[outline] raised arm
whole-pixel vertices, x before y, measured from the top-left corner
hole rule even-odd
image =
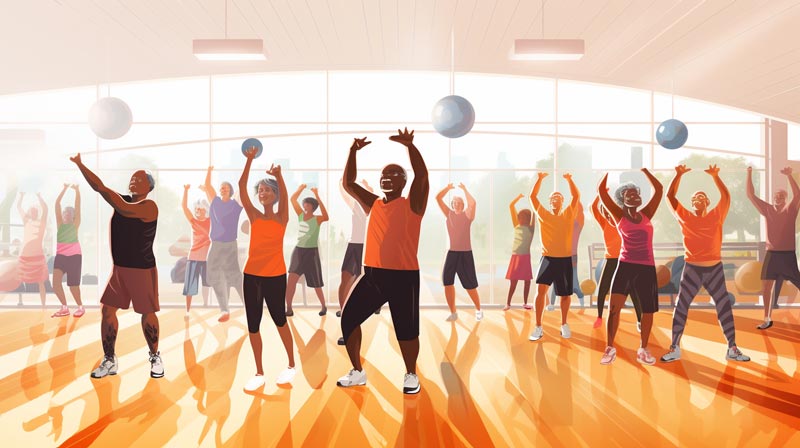
[[[517,214],[516,203],[525,196],[523,194],[519,194],[516,198],[511,201],[509,208],[512,224],[515,229],[519,224]]]
[[[318,193],[318,188],[310,188],[315,197],[319,205],[321,215],[316,217],[319,225],[329,220],[329,216],[327,212],[326,208],[323,202]]]
[[[684,165],[679,165],[675,167],[676,175],[670,183],[668,188],[667,197],[670,207],[676,212],[681,205],[680,202],[677,198],[677,194],[681,180],[683,175],[692,170]]]
[[[570,207],[575,208],[579,207],[580,201],[580,193],[575,183],[574,182],[570,173],[566,173],[562,176],[567,180],[570,190],[571,196],[571,200]]]
[[[303,210],[298,200],[300,195],[306,187],[306,184],[300,184],[297,190],[291,195],[290,202],[293,208],[296,215],[300,215],[303,214]]]
[[[348,157],[344,171],[344,188],[348,194],[356,200],[360,204],[367,215],[369,214],[372,206],[378,196],[368,191],[356,182],[357,172],[356,154],[360,150],[371,143],[365,137],[361,139],[355,138],[348,153]]]
[[[16,205],[17,210],[21,219],[22,219],[24,224],[26,217],[25,212],[22,206],[23,199],[25,194],[25,192],[20,192]]]
[[[81,198],[78,184],[74,184],[70,187],[74,190],[75,197],[74,206],[74,214],[73,223],[77,230],[81,223]]]
[[[607,221],[603,215],[600,209],[600,196],[596,196],[591,205],[591,209],[592,215],[602,230],[607,224]]]
[[[255,159],[256,149],[252,148],[245,151],[246,162],[239,180],[238,183],[238,188],[241,204],[251,223],[253,220],[262,215],[260,211],[256,209],[252,202],[248,193],[248,184],[249,174],[254,157]],[[186,191],[184,194],[184,202],[186,199]],[[185,212],[188,213],[188,207]],[[191,220],[190,215],[189,218]]]
[[[546,172],[538,172],[537,175],[538,176],[530,194],[530,201],[535,212],[539,214],[539,210],[542,206],[541,202],[539,201],[538,197],[541,187],[543,179],[548,175]]]
[[[437,194],[436,199],[438,205],[443,214],[447,217],[451,210],[446,204],[443,199],[449,191],[454,188],[452,183],[450,183],[446,186]]]
[[[720,200],[717,206],[724,217],[726,215],[730,207],[731,201],[730,193],[727,187],[719,175],[719,168],[715,165],[711,165],[705,172],[711,175],[720,193]]]
[[[213,170],[213,166],[208,166],[207,171],[205,179],[204,184],[199,187],[206,195],[208,201],[210,204],[217,195],[216,191],[213,187],[211,181],[211,175]]]
[[[40,225],[41,234],[44,235],[45,228],[46,228],[48,209],[47,205],[40,193],[37,193],[37,196],[41,210]]]
[[[747,178],[746,193],[748,198],[760,214],[765,215],[770,206],[770,205],[756,196],[753,182],[752,177],[752,167],[748,165],[747,170]]]
[[[80,153],[70,159],[77,166],[91,188],[99,193],[107,203],[113,207],[115,211],[126,217],[140,219],[146,222],[151,222],[157,219],[158,210],[156,204],[151,200],[146,200],[135,203],[130,203],[124,200],[122,196],[104,185],[100,178],[81,162]]]
[[[288,204],[287,206],[288,198],[287,200],[288,194],[284,179],[283,179],[280,165],[271,165],[270,169],[265,172],[275,178],[278,184],[279,190],[279,198],[278,211],[277,213],[280,223],[285,226],[288,222]]]
[[[406,127],[404,131],[398,130],[398,135],[391,136],[390,140],[400,143],[407,147],[410,161],[414,174],[414,178],[409,191],[409,197],[411,210],[415,213],[421,216],[425,213],[428,201],[429,185],[428,171],[423,158],[418,150],[413,143],[414,131],[409,132]]]
[[[601,180],[598,189],[598,194],[603,205],[617,224],[623,215],[623,211],[619,205],[613,200],[609,194],[607,184],[608,173],[606,173]]]
[[[188,206],[188,191],[190,187],[189,183],[184,185],[184,190],[182,198],[181,207],[182,205],[182,210],[186,219],[191,223],[193,219],[192,213]]]
[[[654,190],[653,195],[648,203],[641,211],[648,219],[652,219],[661,201],[663,193],[663,186],[653,174],[646,168],[642,168],[642,171],[648,179]]]
[[[62,189],[58,195],[56,199],[54,209],[57,227],[63,225],[62,216],[61,201],[65,193],[69,187],[69,184],[64,184]]]
[[[781,173],[787,176],[790,185],[792,190],[792,199],[790,205],[793,209],[797,208],[800,203],[800,187],[792,174],[792,167],[786,167],[780,171]]]
[[[470,221],[474,221],[476,214],[476,202],[475,198],[471,195],[464,184],[460,183],[458,188],[461,188],[465,195],[466,201],[466,208],[465,212]]]

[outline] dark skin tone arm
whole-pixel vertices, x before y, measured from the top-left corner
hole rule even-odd
[[[770,206],[771,205],[756,196],[753,182],[752,177],[752,167],[747,167],[747,176],[746,193],[748,198],[760,214],[765,215]]]
[[[670,183],[668,189],[667,195],[666,196],[668,200],[670,206],[673,210],[677,210],[681,206],[680,202],[677,198],[677,194],[682,176],[692,170],[684,165],[679,165],[675,167],[676,175]]]
[[[607,172],[602,179],[598,187],[598,194],[603,205],[612,217],[617,224],[622,217],[623,211],[611,197],[608,192],[607,182],[608,174]]]
[[[414,131],[409,132],[406,127],[405,131],[398,130],[398,135],[391,136],[390,140],[400,143],[407,147],[410,161],[414,175],[414,179],[411,185],[409,193],[410,208],[416,214],[423,216],[427,206],[427,201],[429,190],[428,172],[423,158],[418,150],[413,143]]]
[[[642,168],[642,171],[648,179],[654,190],[654,194],[650,200],[640,212],[649,218],[647,219],[652,219],[661,201],[663,193],[663,186],[653,174],[646,168]]]
[[[346,192],[360,204],[367,215],[369,214],[372,206],[378,196],[370,192],[356,182],[357,176],[357,168],[356,155],[359,150],[372,143],[364,138],[360,139],[356,138],[351,146],[344,172],[343,186]]]
[[[130,203],[124,200],[120,194],[105,186],[99,177],[83,164],[80,158],[80,153],[70,159],[77,166],[92,189],[98,192],[109,205],[117,212],[126,217],[139,219],[145,222],[151,222],[157,219],[158,210],[154,201],[150,200],[144,200],[137,202]]]
[[[256,148],[252,148],[245,153],[246,161],[243,171],[238,182],[238,192],[247,191],[247,187],[250,169],[256,152]],[[253,205],[249,194],[240,194],[241,204],[248,218],[251,222],[255,219],[263,218],[264,214]]]

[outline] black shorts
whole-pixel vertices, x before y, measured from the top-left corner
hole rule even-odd
[[[761,280],[781,280],[800,279],[800,273],[798,270],[797,258],[794,251],[767,251],[762,265]]]
[[[455,251],[449,250],[446,256],[442,277],[444,286],[454,286],[455,276],[457,274],[463,289],[470,290],[477,288],[478,284],[475,266],[472,251]]]
[[[347,272],[356,277],[360,276],[362,272],[362,264],[364,244],[356,243],[348,243],[344,257],[341,269],[342,272]]]
[[[396,336],[399,341],[414,340],[419,336],[419,297],[420,275],[418,270],[395,270],[376,268],[365,266],[363,275],[358,281],[349,296],[342,311],[341,322],[342,334],[346,342],[351,333],[384,304],[388,301]]]
[[[53,269],[61,270],[66,276],[68,286],[79,286],[81,281],[82,254],[78,254],[69,256],[58,254],[55,257]]]
[[[654,313],[659,311],[657,278],[655,266],[638,264],[619,261],[617,268],[612,281],[611,293],[616,294],[629,295],[638,297],[641,307],[643,313]]]
[[[263,314],[263,304],[266,303],[269,312],[272,319],[276,326],[282,327],[287,323],[285,312],[285,297],[287,282],[287,278],[286,274],[272,277],[264,277],[243,273],[243,284],[244,300],[249,333],[258,333]]]
[[[317,247],[309,248],[295,247],[290,260],[290,266],[288,272],[301,276],[305,276],[306,285],[311,288],[320,288],[324,286],[319,251]]]
[[[553,285],[556,296],[571,296],[573,292],[573,274],[572,257],[553,257],[543,256],[540,261],[540,264],[536,280],[536,284]]]

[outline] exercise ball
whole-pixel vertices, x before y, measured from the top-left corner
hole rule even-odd
[[[245,152],[252,147],[256,148],[255,158],[257,158],[261,155],[263,150],[263,146],[259,139],[253,138],[247,138],[242,144],[242,152],[244,156]]]
[[[107,97],[99,100],[92,106],[89,112],[89,125],[92,130],[98,137],[109,140],[119,138],[125,135],[129,130],[132,124],[132,113],[130,108],[123,100],[113,97]]]
[[[661,123],[658,127],[656,133],[656,138],[659,144],[663,147],[670,150],[679,148],[685,144],[688,138],[688,129],[684,123],[676,119],[670,119]]]
[[[594,293],[596,289],[596,285],[595,281],[590,279],[586,279],[581,282],[580,285],[581,292],[585,295],[590,295]]]
[[[657,284],[658,288],[662,288],[669,284],[671,277],[671,271],[667,266],[663,265],[658,265],[656,268]]]
[[[444,137],[453,138],[458,138],[464,136],[472,129],[475,119],[475,112],[473,107],[468,100],[460,96],[454,95],[450,95],[441,99],[435,104],[432,114],[432,123],[436,131]]]
[[[753,293],[760,292],[762,288],[761,272],[762,268],[762,263],[758,261],[750,261],[739,267],[735,273],[734,280],[736,287],[740,293]]]
[[[21,283],[18,272],[18,262],[15,258],[10,260],[5,260],[0,262],[0,291],[6,292],[15,290],[19,287]]]

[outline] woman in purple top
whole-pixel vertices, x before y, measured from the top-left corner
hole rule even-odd
[[[638,296],[642,307],[641,328],[641,346],[637,352],[637,361],[652,366],[656,360],[648,351],[647,346],[653,322],[653,314],[658,311],[657,279],[653,251],[653,227],[651,221],[662,199],[663,185],[644,167],[641,171],[646,175],[654,190],[653,196],[644,208],[638,210],[642,203],[639,187],[632,183],[623,184],[616,189],[614,200],[609,195],[607,189],[607,173],[601,181],[598,190],[601,201],[615,222],[622,241],[620,256],[612,283],[607,331],[608,344],[601,359],[601,364],[611,364],[616,358],[614,340],[619,324],[620,311],[628,295]]]
[[[451,182],[437,194],[436,199],[440,209],[445,216],[450,245],[445,261],[442,275],[446,301],[451,313],[446,320],[451,321],[457,320],[457,316],[455,304],[455,290],[454,281],[457,273],[462,286],[467,292],[476,308],[476,320],[480,321],[483,316],[477,289],[478,284],[471,243],[470,227],[475,218],[476,202],[474,198],[467,190],[463,183],[459,183],[459,188],[463,190],[467,203],[466,209],[462,197],[453,197],[451,201],[452,208],[447,206],[443,199],[446,194],[455,188]]]
[[[208,252],[206,264],[207,272],[207,281],[211,286],[217,299],[222,314],[218,322],[225,322],[229,320],[229,295],[231,286],[235,289],[243,301],[243,277],[238,258],[237,234],[240,213],[243,209],[237,198],[234,198],[234,188],[229,182],[221,182],[219,197],[211,183],[211,173],[214,166],[210,166],[207,171],[205,182],[200,188],[205,192],[210,203],[209,215],[211,222],[210,235],[211,245]]]

